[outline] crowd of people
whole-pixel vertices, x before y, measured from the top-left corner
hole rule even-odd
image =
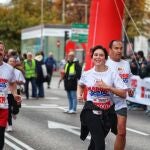
[[[50,88],[50,85],[52,73],[53,69],[56,68],[56,61],[53,57],[53,55],[51,52],[45,61],[43,52],[40,52],[34,55],[30,52],[24,53],[21,57],[16,50],[10,49],[6,51],[4,43],[1,40],[0,42],[0,92],[0,150],[2,150],[4,146],[4,139],[5,131],[9,131],[7,132],[13,131],[13,119],[15,120],[16,119],[21,107],[21,103],[22,99],[21,97],[21,93],[25,94],[27,100],[31,99],[29,98],[31,93],[31,97],[35,99],[40,98],[44,98],[44,95],[45,96],[43,83],[47,81],[48,88]],[[30,94],[29,92],[29,85],[30,81],[32,86],[32,90]],[[45,73],[47,74],[44,74],[43,69],[45,66]]]
[[[81,139],[85,140],[89,132],[91,135],[90,145],[87,150],[105,150],[105,139],[110,130],[117,136],[114,145],[114,150],[124,150],[126,143],[126,132],[127,112],[128,108],[132,109],[137,107],[146,110],[147,106],[135,103],[127,102],[126,95],[133,96],[133,91],[129,86],[131,75],[139,75],[141,78],[150,77],[150,54],[147,60],[145,59],[143,51],[140,51],[132,54],[130,61],[122,60],[123,46],[123,42],[119,40],[112,40],[109,44],[109,49],[107,50],[102,45],[98,45],[92,48],[91,49],[91,59],[93,63],[93,67],[89,71],[84,71],[75,56],[75,52],[71,51],[66,56],[59,64],[60,79],[59,84],[64,80],[64,88],[66,92],[68,100],[68,108],[64,113],[73,114],[77,113],[77,102],[85,98],[85,91],[87,91],[86,97],[86,101],[80,115],[81,125]],[[0,42],[0,108],[0,138],[0,149],[3,149],[4,143],[4,137],[5,129],[8,131],[12,131],[12,118],[16,119],[16,115],[18,114],[21,107],[21,97],[20,95],[22,88],[27,100],[31,99],[43,98],[45,97],[44,82],[47,82],[47,88],[51,89],[51,82],[53,74],[58,68],[57,64],[51,51],[46,59],[43,52],[39,52],[34,56],[32,52],[28,52],[20,57],[15,50],[11,49],[5,53],[5,46],[3,42]],[[29,85],[30,81],[32,90],[30,94]]]
[[[146,60],[146,57],[144,56],[144,52],[140,50],[141,51],[135,52],[133,53],[130,58],[130,66],[132,74],[135,75],[139,76],[141,79],[145,78],[149,78],[150,76],[150,55],[149,53]],[[133,110],[146,110],[146,115],[147,113],[149,117],[150,115],[150,111],[148,107],[149,106],[144,105],[131,102],[129,102],[128,109]]]

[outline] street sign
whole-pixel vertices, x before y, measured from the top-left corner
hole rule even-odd
[[[88,38],[88,24],[72,24],[72,31],[71,40],[79,43],[86,43]]]

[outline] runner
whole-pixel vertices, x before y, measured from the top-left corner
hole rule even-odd
[[[132,75],[130,68],[130,66],[128,62],[124,60],[120,59],[122,58],[123,45],[122,41],[116,40],[114,40],[110,42],[109,46],[109,50],[110,54],[109,53],[110,58],[107,62],[106,64],[114,71],[119,74],[125,84],[129,87],[129,80]],[[126,139],[126,130],[127,112],[127,106],[126,99],[116,96],[114,96],[115,109],[117,114],[118,121],[117,128],[118,129],[118,133],[116,137],[115,145],[114,146],[114,150],[123,150],[125,149]],[[132,96],[132,90],[129,91],[130,96]]]
[[[97,46],[92,49],[91,53],[91,57],[93,61],[94,65],[94,67],[88,71],[85,71],[82,75],[79,82],[77,95],[79,100],[83,99],[83,93],[85,86],[87,89],[87,100],[82,111],[80,116],[81,122],[81,139],[84,140],[90,131],[91,136],[90,146],[89,144],[88,150],[105,150],[105,138],[107,135],[110,129],[113,133],[117,134],[117,117],[115,112],[113,103],[112,99],[112,95],[115,94],[123,98],[127,97],[126,96],[126,86],[122,81],[118,74],[114,73],[116,72],[111,71],[111,69],[105,65],[105,61],[107,60],[108,56],[106,49],[101,46]]]
[[[3,62],[5,47],[3,42],[1,40],[0,43],[0,150],[2,150],[4,146],[4,137],[5,129],[7,124],[8,118],[8,102],[7,98],[8,92],[8,85],[10,85],[10,89],[15,99],[18,103],[21,103],[21,98],[20,96],[16,94],[16,85],[14,81],[15,81],[14,68],[9,65]]]
[[[16,119],[16,116],[19,112],[20,107],[21,109],[21,105],[18,105],[13,96],[11,92],[12,91],[8,91],[8,97],[9,111],[8,124],[6,130],[7,131],[11,132],[12,131],[13,131],[12,120],[13,119],[11,118]],[[12,66],[14,69],[15,78],[17,85],[17,92],[20,96],[21,91],[20,93],[20,86],[25,83],[25,79],[21,71],[15,68],[16,64],[16,60],[12,55],[8,60],[8,64]]]

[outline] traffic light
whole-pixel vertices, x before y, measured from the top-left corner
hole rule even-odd
[[[65,37],[64,35],[65,44],[66,42],[69,38],[69,31],[65,31]]]

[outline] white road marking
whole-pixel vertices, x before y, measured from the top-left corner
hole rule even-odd
[[[5,138],[5,143],[8,145],[12,148],[16,150],[24,150],[22,149],[21,148],[17,146],[13,143],[6,139]]]
[[[24,108],[29,108],[42,109],[55,108],[63,110],[65,110],[69,107],[67,106],[60,106],[56,104],[47,104],[33,105],[27,105],[25,104],[21,106]],[[77,107],[78,109],[82,109],[84,107],[82,105],[78,105]]]
[[[34,149],[28,145],[24,143],[16,138],[7,133],[5,133],[5,136],[13,141],[24,148],[26,148],[28,150],[36,150]],[[18,150],[17,148],[16,150]]]
[[[46,97],[43,99],[48,99],[57,100],[61,98],[57,97]]]
[[[46,99],[57,100],[61,98],[57,97],[45,97],[43,98],[38,98],[41,99]],[[24,99],[26,99],[26,97],[24,96],[21,97]],[[29,98],[30,100],[30,97]],[[32,97],[31,98],[32,100]]]
[[[56,104],[39,104],[42,106],[47,106],[54,107],[58,107],[58,105]]]
[[[130,128],[126,128],[127,130],[132,132],[146,136],[149,136],[149,134],[136,130]]]
[[[79,131],[80,128],[73,126],[60,123],[51,121],[48,121],[48,128],[53,129],[62,129],[74,134],[80,136],[80,132],[75,130],[76,129],[78,129]],[[89,136],[86,138],[90,140],[90,136]]]
[[[66,111],[65,110],[69,107],[65,106],[60,106],[56,104],[41,104],[41,106],[32,106],[24,105],[21,107],[28,108],[37,108],[37,109],[41,108],[42,109],[55,108],[62,110]],[[134,130],[136,129],[127,128],[127,130],[141,135],[148,136],[150,135],[150,134],[142,132],[143,131]],[[78,105],[77,107],[78,109],[82,109],[83,107],[83,105]]]

